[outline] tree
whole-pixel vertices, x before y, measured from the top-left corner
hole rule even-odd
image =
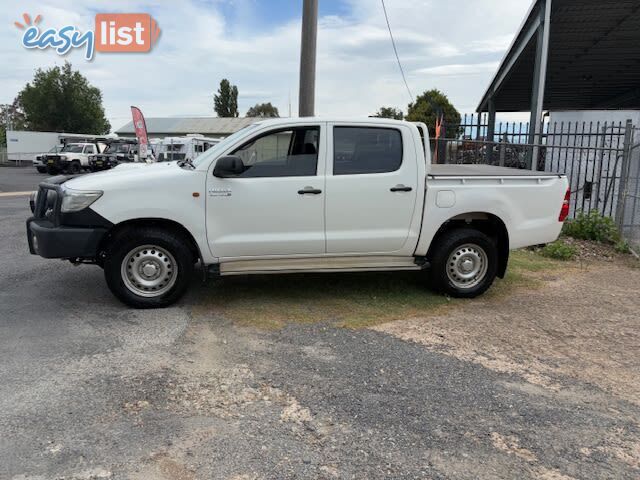
[[[404,116],[402,111],[394,107],[381,107],[376,113],[373,117],[392,119],[403,120]]]
[[[423,122],[431,129],[435,128],[436,120],[443,114],[447,127],[447,136],[456,136],[460,128],[461,117],[459,113],[456,109],[450,102],[446,95],[437,89],[433,89],[425,92],[417,97],[413,103],[409,104],[406,120],[410,121]]]
[[[25,130],[25,123],[24,114],[17,98],[12,104],[0,105],[0,146],[6,146],[6,130]]]
[[[246,114],[246,117],[273,118],[279,117],[278,109],[270,103],[257,104],[249,109]]]
[[[24,112],[25,127],[29,130],[39,131],[70,132],[93,134],[108,134],[112,127],[106,118],[102,102],[102,94],[99,89],[91,85],[85,77],[78,71],[72,71],[72,65],[66,61],[63,67],[56,66],[46,70],[38,69],[35,73],[34,79],[24,87],[22,91],[18,94],[17,101]]]
[[[239,117],[237,100],[238,98],[238,91],[237,86],[233,85],[226,79],[222,79],[217,94],[214,94],[214,109],[219,117]]]

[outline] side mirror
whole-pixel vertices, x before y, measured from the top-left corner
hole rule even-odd
[[[213,175],[220,178],[224,178],[235,177],[243,173],[245,169],[242,161],[238,156],[225,156],[218,159],[215,166],[213,171]]]

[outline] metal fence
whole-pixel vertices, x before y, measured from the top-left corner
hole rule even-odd
[[[636,252],[640,251],[640,143],[634,143],[640,141],[640,130],[634,128],[632,131],[632,140],[622,167],[623,175],[623,180],[620,188],[621,192],[618,208],[616,221],[620,227],[622,235],[630,244]]]
[[[635,244],[640,244],[640,202],[638,198],[640,167],[640,145],[634,145],[635,140],[640,141],[640,134],[630,122],[546,122],[541,125],[540,143],[529,143],[529,124],[525,122],[497,122],[492,138],[488,138],[487,116],[465,115],[460,125],[445,125],[443,135],[434,145],[434,158],[438,163],[487,164],[525,169],[530,168],[534,161],[538,171],[550,171],[566,174],[570,183],[571,194],[570,217],[574,217],[579,211],[588,212],[596,210],[615,219],[625,238]]]
[[[8,162],[8,158],[7,151],[6,147],[0,147],[0,165],[7,164]]]

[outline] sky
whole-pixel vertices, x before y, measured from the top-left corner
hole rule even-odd
[[[131,121],[129,105],[139,106],[147,117],[170,116],[213,116],[213,95],[223,77],[238,86],[240,115],[256,103],[271,102],[279,109],[281,117],[297,113],[302,0],[110,0],[22,0],[16,3],[5,0],[0,15],[0,103],[10,103],[38,68],[48,68],[68,61],[102,91],[106,114],[114,130]],[[385,0],[386,8],[412,96],[433,88],[443,91],[462,114],[474,111],[530,6],[530,0]],[[316,91],[316,114],[320,116],[365,116],[374,114],[381,106],[396,107],[406,112],[410,98],[400,75],[379,0],[319,0],[319,13]],[[26,50],[20,42],[22,32],[13,25],[25,13],[42,16],[41,27],[59,27],[71,24],[83,31],[93,29],[95,13],[150,13],[162,31],[158,42],[149,53],[96,53],[92,61],[85,61],[82,50],[73,50],[63,58],[52,50]]]

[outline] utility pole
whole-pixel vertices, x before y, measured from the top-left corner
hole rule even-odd
[[[301,41],[300,75],[299,98],[299,116],[302,117],[314,116],[315,92],[316,50],[318,8],[318,0],[303,0],[303,7]]]

